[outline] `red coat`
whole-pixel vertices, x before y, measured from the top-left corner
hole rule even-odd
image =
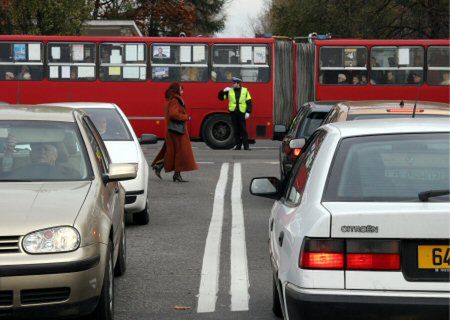
[[[193,153],[189,135],[185,125],[185,133],[182,135],[168,131],[166,132],[165,143],[163,147],[153,162],[154,164],[164,157],[164,168],[166,172],[174,171],[179,172],[190,171],[198,169]],[[189,120],[189,116],[186,112],[185,107],[178,101],[183,99],[179,96],[175,96],[165,103],[165,116],[167,126],[170,120],[176,120],[185,122]]]

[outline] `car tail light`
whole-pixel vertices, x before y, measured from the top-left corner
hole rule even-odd
[[[400,270],[400,254],[369,254],[346,254],[346,265],[347,269],[352,270]]]
[[[293,149],[292,154],[296,157],[297,157],[301,154],[302,150],[301,148],[295,148],[297,149]]]
[[[394,240],[376,240],[354,239],[349,240],[339,239],[311,239],[307,238],[304,242],[300,253],[299,262],[299,267],[303,269],[353,270],[378,270],[382,271],[393,270],[400,270],[401,266],[400,247],[400,241]]]
[[[355,240],[347,240],[346,245],[346,268],[350,270],[400,270],[400,242],[396,240],[365,240],[361,239],[359,240],[353,239]]]
[[[344,255],[344,242],[340,240],[320,239],[306,239],[303,245],[299,259],[299,267],[305,269],[343,269],[345,260]]]

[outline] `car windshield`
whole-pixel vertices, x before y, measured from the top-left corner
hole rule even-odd
[[[350,202],[371,201],[409,201],[414,202],[419,201],[418,194],[422,192],[433,190],[447,190],[450,184],[449,180],[450,164],[450,133],[428,133],[426,134],[403,134],[356,137],[343,139],[338,148],[324,195],[324,201]],[[442,201],[449,202],[449,194],[440,196],[434,197],[429,201]]]
[[[395,118],[410,118],[412,117],[412,113],[399,114],[391,113],[386,113],[382,114],[349,114],[347,118],[347,120],[355,120],[374,119]],[[422,118],[441,117],[449,117],[449,115],[437,114],[426,114],[416,113],[415,117],[418,118]]]
[[[0,182],[11,181],[70,181],[85,180],[91,176],[91,170],[86,159],[86,152],[75,123],[42,121],[0,121]]]
[[[89,115],[101,136],[104,141],[128,141],[132,140],[131,135],[124,121],[117,110],[112,108],[84,108],[83,111]]]

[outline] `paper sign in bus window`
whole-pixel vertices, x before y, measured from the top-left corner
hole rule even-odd
[[[180,46],[180,61],[181,63],[186,62],[190,63],[191,61],[191,46]]]
[[[29,60],[32,61],[40,61],[41,59],[41,45],[38,43],[32,43],[28,45]]]
[[[74,44],[76,45],[72,45],[72,60],[75,61],[83,61],[84,59],[84,45],[80,44]]]
[[[117,50],[112,50],[111,53],[110,59],[110,63],[114,64],[118,64],[122,63],[122,57],[120,53],[120,50],[116,49]]]
[[[125,55],[126,61],[128,61],[133,62],[138,60],[138,52],[137,45],[133,44],[129,45],[126,45],[125,48]],[[125,76],[125,69],[124,71],[124,78]]]
[[[62,66],[61,69],[61,78],[65,79],[69,79],[70,77],[70,66]]]
[[[14,44],[14,60],[17,61],[25,61],[26,59],[26,44]]]
[[[78,69],[78,78],[94,78],[95,76],[95,69],[94,67],[86,66],[79,66]]]
[[[139,79],[139,67],[124,67],[123,70],[123,78],[126,79]]]
[[[252,47],[250,46],[241,46],[240,51],[240,55],[241,61],[242,63],[246,63],[250,62],[251,64],[252,56]]]
[[[409,48],[400,48],[398,49],[399,65],[409,65],[410,63],[410,57],[409,52],[410,52]]]
[[[53,60],[59,60],[61,57],[61,48],[59,47],[51,47],[51,56]]]
[[[193,62],[199,62],[204,61],[206,60],[205,51],[205,47],[203,46],[193,46]]]
[[[145,80],[146,78],[146,67],[140,67],[140,78],[141,80]]]
[[[345,48],[344,51],[344,66],[347,67],[353,67],[357,66],[357,60],[356,56],[357,50],[356,48]]]
[[[112,76],[119,75],[120,77],[121,73],[121,67],[109,67],[108,72],[109,75]]]
[[[254,47],[254,63],[257,64],[262,64],[266,63],[266,47]]]
[[[153,46],[153,58],[163,59],[170,58],[170,46]]]
[[[57,66],[50,66],[49,69],[49,77],[52,78],[58,78],[59,76],[59,67]]]
[[[167,67],[154,67],[152,71],[153,73],[153,77],[156,78],[165,78],[169,76],[169,68]]]
[[[138,61],[144,61],[144,46],[143,44],[139,44],[137,50],[137,57]]]

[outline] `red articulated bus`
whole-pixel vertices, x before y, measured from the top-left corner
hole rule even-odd
[[[0,100],[11,104],[63,102],[112,102],[120,106],[131,122],[138,136],[145,132],[154,133],[161,139],[165,135],[164,106],[164,92],[171,82],[177,81],[183,84],[184,96],[191,119],[187,125],[191,138],[205,141],[211,148],[229,148],[234,145],[233,130],[226,103],[217,99],[218,91],[230,85],[231,77],[236,76],[242,79],[251,92],[254,108],[247,125],[250,139],[272,139],[275,124],[288,125],[297,108],[307,101],[334,100],[416,100],[449,102],[450,40],[373,40],[308,38],[304,43],[281,37],[263,38],[211,38],[113,37],[0,35]]]
[[[164,138],[165,126],[163,107],[165,91],[171,82],[182,82],[184,89],[184,96],[191,119],[187,125],[192,139],[202,139],[213,148],[231,148],[234,144],[231,121],[227,109],[227,102],[217,100],[219,90],[229,86],[233,76],[241,78],[251,93],[254,107],[251,117],[247,122],[250,139],[268,139],[272,137],[273,127],[273,110],[276,103],[274,79],[275,54],[274,43],[279,40],[274,38],[230,39],[197,37],[193,38],[102,37],[62,36],[12,36],[0,36],[0,100],[11,104],[22,103],[32,104],[69,101],[80,102],[113,102],[120,106],[131,122],[138,136],[145,132],[154,133],[160,138]],[[282,101],[290,116],[294,109],[292,90],[290,99]],[[292,55],[293,41],[280,39],[286,46],[288,54]]]
[[[296,72],[297,84],[297,105],[301,106],[305,101],[348,100],[417,100],[449,103],[450,67],[450,40],[446,39],[396,40],[327,39],[309,38],[307,43],[296,42],[296,49],[297,68]]]

